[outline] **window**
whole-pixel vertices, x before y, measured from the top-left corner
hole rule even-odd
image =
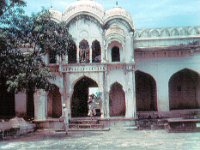
[[[82,63],[89,63],[89,45],[87,41],[86,40],[82,40],[79,45],[79,51],[80,49],[79,54],[79,62]]]
[[[120,54],[119,47],[115,47],[117,46],[113,47],[111,52],[112,62],[119,62],[120,60]]]
[[[92,44],[92,62],[97,63],[101,62],[101,49],[99,41],[95,40]]]

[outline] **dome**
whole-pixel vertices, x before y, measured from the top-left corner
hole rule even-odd
[[[120,7],[115,7],[111,9],[106,11],[105,17],[104,21],[105,19],[105,22],[109,22],[108,21],[116,18],[120,18],[127,21],[133,30],[134,27],[133,26],[132,18],[130,14],[124,9]]]
[[[70,5],[65,10],[63,16],[63,20],[67,21],[67,23],[73,18],[76,16],[80,15],[81,14],[85,14],[93,17],[99,21],[101,23],[103,23],[103,20],[102,20],[104,16],[104,9],[102,5],[98,3],[93,0],[79,0],[75,2]]]

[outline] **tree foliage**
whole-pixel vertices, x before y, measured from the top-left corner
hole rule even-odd
[[[0,59],[0,78],[4,79],[8,86],[8,91],[20,91],[25,89],[27,90],[44,89],[48,90],[51,86],[49,80],[54,78],[50,72],[48,66],[44,63],[42,58],[45,53],[52,52],[56,55],[61,56],[67,54],[69,48],[71,43],[71,37],[68,32],[67,27],[64,23],[57,23],[53,20],[50,12],[44,9],[40,12],[31,16],[25,15],[23,10],[21,6],[25,5],[22,0],[10,0],[8,5],[4,3],[8,1],[2,1],[1,9],[0,14]]]

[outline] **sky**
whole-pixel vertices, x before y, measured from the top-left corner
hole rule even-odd
[[[172,27],[183,26],[200,26],[200,0],[95,0],[104,6],[103,7],[106,9],[110,9],[116,6],[116,1],[118,1],[118,6],[119,6],[127,10],[131,15],[133,19],[134,24],[137,29],[146,28]],[[24,0],[27,2],[27,6],[24,10],[29,14],[34,13],[40,11],[42,7],[49,8],[51,7],[56,10],[63,12],[67,6],[68,6],[73,2],[77,0]]]

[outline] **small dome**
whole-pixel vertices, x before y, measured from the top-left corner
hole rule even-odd
[[[75,2],[70,5],[66,9],[63,16],[63,19],[67,21],[68,20],[72,17],[73,17],[79,14],[83,14],[85,13],[94,17],[98,20],[102,22],[102,21],[104,14],[104,9],[102,5],[98,3],[93,0],[79,0]]]
[[[117,18],[121,18],[127,21],[131,26],[133,29],[133,24],[131,15],[124,9],[120,7],[115,7],[111,9],[106,11],[105,18],[105,20],[106,22],[112,19]]]

